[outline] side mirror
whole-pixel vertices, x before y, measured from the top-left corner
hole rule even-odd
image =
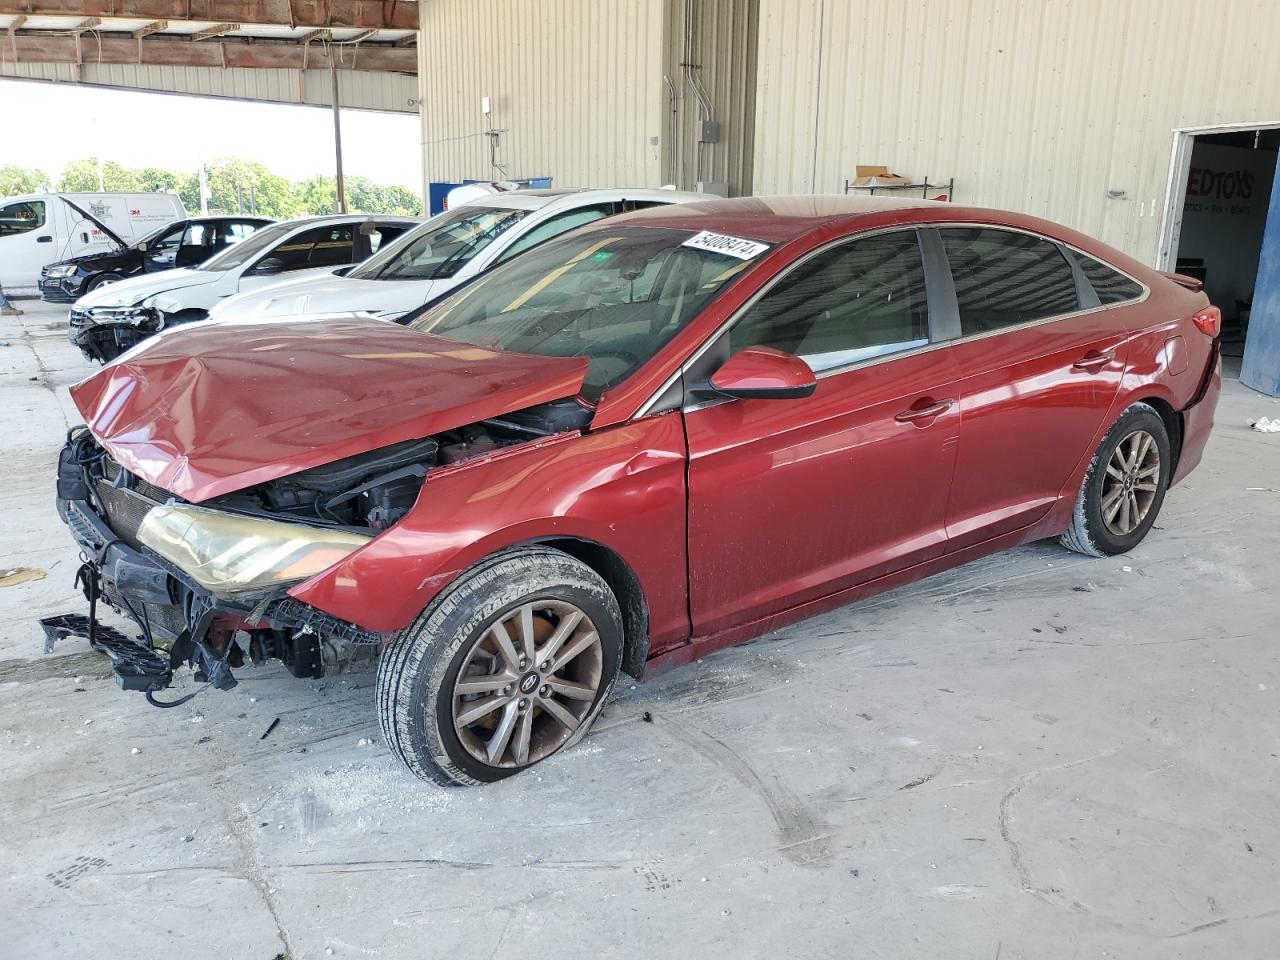
[[[816,379],[810,367],[800,358],[769,347],[754,346],[745,348],[732,355],[710,378],[711,387],[719,394],[734,398],[787,399],[808,397],[816,390]]]
[[[255,267],[253,271],[254,275],[273,275],[283,272],[285,264],[280,258],[268,258],[259,262]]]

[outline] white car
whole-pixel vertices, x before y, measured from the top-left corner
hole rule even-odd
[[[452,291],[489,268],[563,233],[607,216],[652,206],[707,200],[707,195],[658,189],[518,190],[479,197],[437,216],[345,274],[312,275],[228,298],[209,313],[211,321],[242,320],[365,312],[393,321]]]
[[[358,264],[424,220],[418,217],[349,214],[300,219],[270,225],[193,268],[142,275],[102,287],[80,298],[70,311],[69,337],[89,359],[107,362],[158,331],[174,325],[207,319],[215,304],[238,293],[280,283],[285,274],[330,276],[333,270]]]

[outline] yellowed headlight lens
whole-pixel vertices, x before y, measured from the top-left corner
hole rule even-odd
[[[138,531],[139,541],[189,575],[195,582],[218,597],[261,592],[307,579],[336,563],[366,543],[372,536],[336,530],[235,515],[189,505],[167,505],[153,508],[145,517]]]

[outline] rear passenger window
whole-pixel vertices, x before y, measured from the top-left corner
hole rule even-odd
[[[1138,298],[1143,294],[1143,287],[1135,281],[1099,261],[1078,252],[1072,252],[1102,305],[1108,305]]]
[[[1055,243],[1033,235],[989,228],[950,228],[940,232],[952,273],[958,304],[962,334],[966,336],[993,331],[1076,310],[1079,305],[1072,269]]]
[[[928,344],[928,316],[923,267],[915,231],[901,231],[857,240],[820,253],[798,266],[751,307],[730,332],[730,352],[761,344],[800,356],[817,372]]]

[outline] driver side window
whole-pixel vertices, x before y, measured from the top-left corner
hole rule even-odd
[[[169,231],[152,243],[152,250],[157,252],[162,251],[176,251],[180,245],[187,226],[183,225],[173,230]]]
[[[41,201],[23,201],[9,204],[0,208],[0,236],[5,236],[29,232],[43,226],[46,221],[45,203]]]
[[[289,238],[267,256],[283,261],[282,272],[326,266],[335,266],[352,262],[352,254],[354,243],[354,226],[342,225],[313,228]]]
[[[730,331],[730,352],[757,345],[768,346],[803,358],[816,373],[928,344],[928,315],[923,264],[915,230],[905,230],[855,240],[823,251],[798,265],[746,312]]]

